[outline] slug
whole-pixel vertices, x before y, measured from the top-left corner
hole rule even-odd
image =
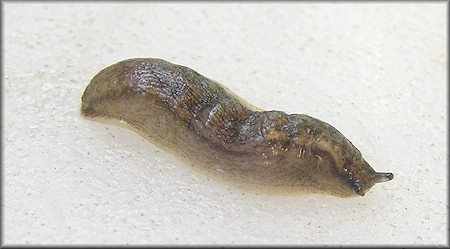
[[[111,121],[117,124],[124,124],[152,143],[175,156],[181,161],[210,178],[246,192],[277,195],[324,194],[340,197],[363,196],[375,184],[393,179],[394,174],[376,172],[365,160],[358,149],[336,129],[329,124],[305,114],[287,114],[281,111],[265,111],[250,105],[219,83],[206,77],[187,67],[154,58],[136,58],[122,61],[105,68],[95,75],[86,88],[82,97],[81,115],[89,119],[100,121]]]

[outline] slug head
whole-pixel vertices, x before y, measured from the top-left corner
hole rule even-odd
[[[329,194],[341,197],[350,197],[363,196],[377,183],[388,181],[393,179],[394,175],[391,173],[386,173],[376,172],[367,162],[362,156],[360,152],[354,145],[332,126],[320,120],[307,116],[302,116],[302,126],[308,132],[303,132],[301,135],[309,141],[314,141],[308,143],[309,155],[313,180],[319,193]]]
[[[343,165],[342,168],[347,168],[347,174],[342,174],[343,178],[354,192],[356,195],[363,196],[377,183],[388,181],[393,179],[394,175],[391,173],[387,173],[377,172],[363,159],[359,160],[351,165]]]
[[[348,197],[363,196],[377,183],[388,181],[393,179],[394,175],[391,173],[386,173],[376,172],[367,162],[362,156],[358,149],[351,144],[345,137],[345,141],[339,141],[338,145],[335,141],[326,141],[321,144],[320,149],[316,150],[316,157],[320,160],[320,165],[323,165],[323,169],[318,170],[327,178],[322,180],[322,184],[327,185],[330,194],[342,197]]]

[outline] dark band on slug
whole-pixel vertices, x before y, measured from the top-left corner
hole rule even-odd
[[[269,194],[288,195],[310,193],[329,194],[342,197],[364,195],[375,183],[392,180],[393,173],[376,173],[362,157],[358,149],[338,131],[329,124],[304,114],[289,114],[279,111],[263,111],[247,103],[220,84],[201,75],[189,68],[158,59],[131,59],[119,62],[102,70],[91,80],[82,97],[82,115],[91,118],[101,118],[125,121],[130,128],[156,145],[168,151],[195,169],[214,179],[246,191]]]

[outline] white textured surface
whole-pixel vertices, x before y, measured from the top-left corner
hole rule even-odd
[[[9,244],[253,244],[447,244],[447,157],[446,69],[448,65],[446,50],[446,3],[419,4],[363,3],[261,3],[231,4],[209,3],[47,3],[8,3],[4,7],[3,145],[4,243]],[[315,195],[285,197],[245,194],[206,179],[129,130],[84,120],[79,116],[80,98],[86,85],[99,70],[120,60],[134,57],[157,57],[193,68],[202,74],[221,82],[249,102],[261,108],[281,110],[291,113],[306,113],[332,124],[354,143],[377,171],[391,171],[396,175],[393,181],[375,186],[364,198],[345,199]]]

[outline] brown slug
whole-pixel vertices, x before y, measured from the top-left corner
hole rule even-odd
[[[359,150],[337,130],[327,123],[304,114],[287,114],[281,111],[264,111],[247,103],[216,81],[206,78],[190,68],[154,58],[137,58],[122,61],[101,70],[91,81],[84,91],[81,112],[84,117],[94,119],[119,121],[159,147],[169,152],[194,169],[213,179],[242,190],[255,193],[281,195],[312,194],[326,194],[342,197],[362,196],[375,184],[393,179],[393,174],[375,172],[362,156]]]

